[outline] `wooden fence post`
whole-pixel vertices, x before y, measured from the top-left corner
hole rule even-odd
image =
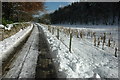
[[[117,48],[115,46],[115,57],[117,57]]]
[[[100,38],[98,36],[98,42],[97,46],[99,47],[100,43]]]
[[[83,35],[81,30],[80,32],[80,36],[82,39],[83,36],[81,35]]]
[[[70,34],[70,38],[69,47],[69,51],[71,52],[72,40],[72,31]]]
[[[59,28],[57,28],[57,37],[59,40]]]
[[[111,39],[112,41],[111,33],[109,33],[108,45],[109,48],[111,45]]]
[[[48,24],[48,30],[50,33],[50,26]]]
[[[79,33],[77,29],[77,38],[79,38]]]
[[[110,47],[111,46],[110,39],[108,39],[108,47]]]
[[[52,36],[54,33],[54,26],[52,29]]]
[[[106,40],[106,33],[104,33],[103,40],[102,49],[104,49],[104,47]]]
[[[96,36],[94,36],[94,46],[96,46]]]

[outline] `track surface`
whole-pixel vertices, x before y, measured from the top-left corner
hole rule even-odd
[[[46,39],[43,31],[41,27],[39,26],[38,25],[39,35],[39,39],[40,37],[39,42],[39,54],[37,63],[36,72],[36,78],[57,78],[57,77],[55,69],[54,64],[51,57],[50,52],[51,54],[49,47],[48,43],[47,45],[47,40]]]
[[[48,43],[47,45],[47,41],[46,39],[43,31],[41,27],[37,25],[33,28],[33,30],[30,36],[26,42],[23,46],[22,49],[18,50],[6,65],[5,67],[4,74],[2,76],[3,79],[8,78],[18,78],[16,79],[21,78],[57,78],[56,72],[53,61],[52,60],[50,53],[51,53],[49,47]],[[29,69],[31,66],[35,66],[33,68]],[[31,61],[32,59],[32,63]],[[31,57],[32,56],[34,57]],[[33,71],[35,72],[32,72]]]

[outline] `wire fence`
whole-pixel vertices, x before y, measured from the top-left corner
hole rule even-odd
[[[54,33],[59,40],[61,34],[60,33],[62,32],[66,34],[68,36],[70,36],[70,38],[68,42],[69,42],[69,50],[71,53],[71,49],[72,45],[71,46],[72,42],[72,38],[73,36],[77,38],[79,38],[85,40],[85,39],[90,41],[92,45],[93,44],[96,48],[101,48],[103,50],[106,48],[104,47],[108,47],[109,50],[114,49],[114,54],[116,58],[117,56],[118,50],[118,46],[115,45],[117,44],[113,37],[111,33],[107,32],[109,33],[104,32],[98,33],[94,31],[92,31],[86,30],[88,31],[81,29],[82,30],[78,29],[74,29],[62,27],[60,27],[56,26],[58,27],[53,26],[55,27],[48,25],[47,27],[47,25],[45,26],[49,29],[47,30],[50,31],[54,36]],[[55,33],[56,31],[56,35]],[[72,34],[70,33],[72,32]],[[59,39],[58,37],[59,35]],[[71,34],[71,37],[70,35]]]

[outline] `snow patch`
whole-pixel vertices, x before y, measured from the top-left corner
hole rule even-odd
[[[4,28],[5,26],[1,24],[0,23],[0,28]]]

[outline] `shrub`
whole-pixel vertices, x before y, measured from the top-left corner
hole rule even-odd
[[[14,22],[4,19],[6,18],[2,18],[2,23],[5,27],[7,24],[12,24]]]

